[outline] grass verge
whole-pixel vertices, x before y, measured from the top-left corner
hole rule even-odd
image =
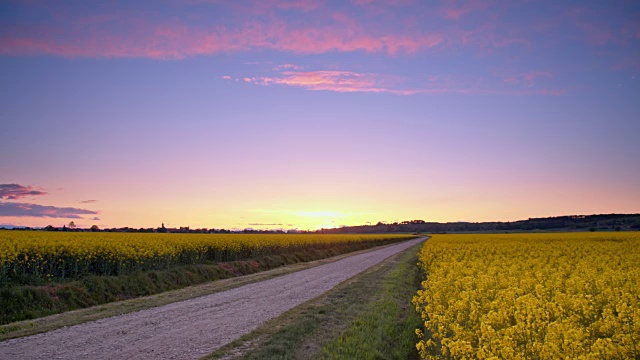
[[[150,308],[231,289],[237,287],[317,266],[338,260],[356,254],[379,249],[380,247],[371,247],[367,249],[348,252],[343,251],[340,255],[330,256],[334,253],[323,253],[325,257],[315,261],[299,255],[293,258],[297,260],[290,264],[281,263],[276,268],[242,276],[238,276],[197,285],[189,286],[174,290],[162,292],[158,294],[109,303],[61,313],[40,318],[15,322],[0,326],[0,341],[20,337],[32,335],[82,323]],[[230,263],[223,263],[229,270]]]
[[[419,327],[421,321],[410,301],[420,282],[420,271],[417,265],[417,254],[422,243],[395,255],[372,268],[340,284],[330,291],[267,322],[254,331],[227,345],[205,358],[212,359],[381,359],[414,359],[418,357],[415,345],[415,329]]]

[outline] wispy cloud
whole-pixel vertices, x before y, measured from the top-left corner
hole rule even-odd
[[[30,55],[45,54],[68,57],[143,57],[161,59],[181,59],[194,56],[264,49],[301,54],[320,54],[334,51],[341,52],[349,52],[386,53],[390,55],[401,53],[412,53],[434,47],[443,42],[443,36],[436,34],[392,34],[374,35],[365,29],[349,30],[333,26],[315,26],[293,27],[285,21],[271,23],[248,22],[238,28],[219,27],[212,29],[202,29],[181,24],[177,25],[158,25],[150,24],[143,31],[135,29],[135,24],[124,24],[132,29],[131,33],[111,32],[107,30],[88,29],[82,33],[71,32],[62,27],[55,27],[50,32],[66,34],[65,36],[49,36],[49,32],[39,33],[35,28],[27,33],[12,31],[0,37],[0,53],[7,55]]]
[[[287,64],[289,63],[285,64],[281,64],[273,68],[273,70],[277,71],[290,70],[301,70],[304,68],[301,66],[293,64]]]
[[[408,6],[415,4],[418,0],[352,0],[352,3],[355,5],[363,8],[370,12],[381,14],[386,12],[387,14],[391,7]]]
[[[201,55],[259,50],[270,50],[298,54],[323,54],[331,52],[357,52],[386,54],[392,56],[439,50],[445,52],[452,48],[482,48],[527,45],[539,39],[541,21],[567,24],[568,36],[574,37],[578,31],[595,44],[627,44],[640,38],[640,26],[636,20],[637,14],[622,11],[613,5],[606,15],[620,21],[612,22],[601,16],[597,6],[584,5],[572,8],[568,5],[549,7],[553,12],[531,16],[517,27],[507,21],[509,12],[531,11],[528,2],[509,3],[490,0],[447,0],[428,2],[409,0],[357,0],[336,6],[330,2],[310,0],[267,1],[191,0],[184,2],[163,2],[160,11],[142,13],[130,11],[125,7],[113,5],[103,14],[91,8],[77,9],[69,5],[51,6],[44,2],[21,2],[13,3],[22,13],[31,15],[0,25],[0,55],[31,55],[44,54],[68,57],[141,57],[160,59],[180,59]],[[553,26],[545,31],[558,32],[557,26]]]
[[[562,3],[553,6],[528,2],[501,2],[493,0],[444,0],[429,2],[410,0],[353,0],[340,3],[312,0],[190,0],[163,2],[157,12],[135,12],[126,7],[115,5],[97,10],[90,7],[75,9],[68,5],[50,6],[43,2],[14,2],[9,4],[26,16],[0,25],[0,55],[49,55],[67,57],[117,58],[129,57],[176,60],[200,56],[257,52],[261,54],[242,63],[265,72],[241,76],[233,73],[221,74],[222,79],[261,85],[291,86],[314,91],[389,93],[404,95],[435,93],[560,94],[560,90],[539,86],[551,79],[542,74],[525,74],[528,69],[519,69],[520,75],[510,75],[478,85],[471,79],[458,79],[454,86],[437,84],[426,78],[433,68],[442,76],[465,73],[464,68],[481,68],[490,63],[502,65],[518,51],[519,62],[533,67],[552,63],[549,48],[567,40],[576,46],[625,49],[611,52],[610,67],[617,69],[637,67],[638,58],[633,51],[640,39],[640,26],[636,19],[639,11],[626,11],[625,5],[608,6],[593,4],[574,6]],[[527,17],[532,9],[543,10]],[[594,56],[607,56],[604,50]],[[421,63],[422,74],[415,73]],[[514,26],[514,18],[522,22]],[[554,69],[557,75],[564,69]],[[385,66],[394,62],[395,68]]]
[[[346,93],[359,92],[382,93],[389,93],[399,95],[438,94],[450,93],[465,94],[527,95],[560,95],[566,92],[563,90],[539,86],[535,86],[540,79],[548,79],[554,77],[550,72],[536,71],[513,74],[499,78],[466,78],[446,76],[429,76],[422,79],[410,79],[398,76],[383,74],[333,70],[321,70],[317,71],[283,71],[276,75],[268,76],[252,76],[234,80],[241,80],[247,83],[265,86],[274,85],[296,87],[314,91],[328,91]]]
[[[631,55],[628,55],[624,57],[622,57],[613,65],[611,67],[612,70],[633,69],[640,69],[640,54],[635,54]]]
[[[86,204],[91,203],[95,203],[99,200],[90,199],[92,200],[86,200],[80,201],[80,203],[84,203]]]
[[[273,62],[269,61],[253,61],[249,62],[244,62],[241,64],[248,65],[258,65],[273,64]]]
[[[244,78],[245,82],[262,85],[269,85],[274,84],[305,88],[309,90],[343,92],[380,92],[403,93],[403,90],[398,90],[390,88],[392,82],[392,77],[379,74],[367,73],[359,73],[347,71],[337,71],[326,70],[322,71],[285,71],[274,77],[258,77]]]
[[[280,10],[302,12],[307,12],[315,10],[324,6],[326,1],[322,0],[251,0],[247,1],[227,0],[189,0],[193,3],[206,3],[229,6],[236,10],[243,10],[252,14],[271,14]],[[190,2],[184,2],[188,4]]]
[[[536,82],[541,79],[548,79],[553,78],[553,74],[548,71],[531,71],[528,72],[513,74],[504,77],[504,81],[508,83],[517,84],[523,85],[528,88],[535,86]]]
[[[492,2],[487,0],[469,0],[465,1],[447,1],[445,5],[442,9],[442,13],[446,18],[454,20],[459,20],[465,16],[473,12],[483,10],[489,8]]]
[[[32,11],[43,17],[38,23],[23,22],[0,26],[0,54],[15,55],[28,55],[45,54],[68,57],[144,57],[162,59],[179,59],[201,55],[267,49],[300,54],[320,54],[328,52],[351,52],[386,53],[392,55],[402,53],[412,53],[437,46],[443,42],[442,35],[433,32],[397,30],[391,31],[378,31],[372,21],[355,20],[359,15],[353,8],[349,14],[342,14],[318,1],[257,1],[249,2],[213,1],[204,3],[211,8],[211,14],[228,13],[228,17],[203,16],[200,9],[196,10],[185,4],[174,9],[187,17],[200,20],[187,22],[175,17],[167,18],[160,16],[156,18],[115,10],[113,14],[94,14],[71,11],[68,7],[46,7],[35,4],[23,4],[25,12]],[[293,17],[291,11],[301,12]]]
[[[290,8],[297,9],[303,11],[311,11],[316,9],[322,6],[323,1],[319,0],[294,0],[282,1],[278,0],[274,1],[280,8],[287,9],[292,9]]]
[[[0,217],[41,217],[58,218],[79,219],[83,218],[79,215],[95,215],[99,212],[90,210],[68,207],[43,206],[43,205],[23,203],[0,203]]]
[[[46,195],[47,193],[43,191],[34,189],[34,187],[30,186],[25,186],[17,184],[0,184],[0,199],[14,200],[30,196],[42,195]]]
[[[378,213],[362,212],[351,212],[347,213],[339,211],[318,211],[296,210],[281,210],[259,209],[253,209],[249,212],[265,213],[274,214],[282,214],[298,216],[303,217],[343,217],[365,215],[374,215]]]
[[[636,8],[635,15],[632,7],[624,8],[622,12],[615,6],[598,9],[593,8],[586,5],[580,5],[569,8],[564,16],[581,32],[582,37],[590,44],[600,46],[614,44],[618,46],[624,47],[640,39],[640,24],[637,20],[638,13]],[[616,18],[616,22],[602,21],[608,18]]]

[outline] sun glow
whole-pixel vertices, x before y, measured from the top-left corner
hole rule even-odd
[[[362,224],[368,221],[374,221],[368,218],[378,214],[372,213],[353,211],[345,211],[321,209],[299,209],[294,208],[282,209],[262,209],[251,209],[247,211],[253,214],[246,218],[256,220],[251,222],[252,227],[315,230],[323,228],[336,228],[345,225],[355,225]]]

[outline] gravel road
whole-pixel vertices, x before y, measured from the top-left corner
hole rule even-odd
[[[411,247],[425,238],[400,243],[376,250],[348,257],[341,260],[268,280],[209,295],[154,308],[68,327],[37,335],[0,342],[0,359],[196,359],[209,353],[253,330],[264,322],[277,316],[288,310],[320,295],[345,280],[380,262],[390,256]]]

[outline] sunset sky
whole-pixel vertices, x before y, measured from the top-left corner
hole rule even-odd
[[[162,222],[171,227],[316,229],[322,227],[422,219],[428,221],[491,221],[574,214],[640,213],[640,1],[556,1],[268,0],[244,1],[222,0],[83,1],[3,0],[0,7],[0,225],[61,226],[72,220],[81,227],[158,227]]]

